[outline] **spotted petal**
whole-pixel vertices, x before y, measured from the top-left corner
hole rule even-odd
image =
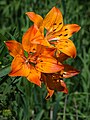
[[[51,33],[59,31],[62,27],[63,25],[63,19],[62,14],[58,8],[54,7],[53,7],[46,16],[43,21],[43,24],[48,31],[48,33]]]
[[[62,64],[58,64],[56,59],[55,59],[51,57],[45,57],[43,56],[39,58],[36,65],[36,69],[41,72],[46,73],[52,73],[57,72],[63,69],[63,65]]]
[[[80,30],[80,26],[76,24],[66,24],[68,25],[64,25],[61,30],[60,30],[57,32],[52,33],[47,36],[48,41],[62,39],[67,39],[71,37],[72,35]]]
[[[55,45],[58,50],[60,50],[60,51],[68,56],[75,58],[76,56],[76,48],[74,44],[71,40],[67,39],[61,39],[55,44],[57,45]]]

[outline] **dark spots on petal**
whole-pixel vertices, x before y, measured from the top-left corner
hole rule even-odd
[[[40,60],[40,62],[43,62],[43,60]]]
[[[60,48],[58,49],[62,49],[64,48]]]
[[[58,24],[61,25],[63,23],[61,22]]]
[[[67,29],[66,27],[65,31],[69,30]]]
[[[65,36],[69,35],[67,34],[63,35]]]
[[[55,23],[53,23],[53,25],[58,25]]]
[[[40,66],[43,68],[43,65]]]
[[[55,31],[56,31],[56,29],[52,30]]]
[[[68,43],[68,41],[65,41],[65,43]]]
[[[31,50],[29,53],[30,54],[32,54]]]
[[[32,49],[35,50],[35,48]]]
[[[61,34],[60,34],[59,37],[63,35]]]
[[[64,47],[68,47],[66,44]]]

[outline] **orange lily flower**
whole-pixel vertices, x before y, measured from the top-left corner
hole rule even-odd
[[[62,15],[59,9],[55,7],[53,7],[44,19],[39,15],[34,13],[35,12],[28,12],[26,13],[30,19],[34,22],[34,25],[29,28],[23,36],[22,40],[22,44],[14,40],[10,40],[5,42],[6,45],[10,53],[14,58],[11,65],[11,72],[8,74],[11,76],[22,76],[26,77],[29,81],[39,86],[41,86],[41,82],[44,82],[47,88],[48,93],[46,97],[46,99],[48,99],[53,95],[54,91],[55,90],[60,91],[66,93],[68,93],[68,90],[65,83],[64,84],[63,78],[68,78],[76,75],[80,72],[71,66],[63,63],[65,60],[71,57],[74,58],[76,55],[76,48],[73,42],[69,39],[73,34],[74,33],[79,31],[80,30],[80,26],[76,24],[70,24],[64,25]],[[46,33],[44,36],[44,29],[46,29]]]
[[[62,14],[58,8],[54,7],[49,11],[49,12],[44,19],[39,15],[33,12],[28,12],[26,13],[30,19],[31,20],[33,21],[36,26],[37,24],[37,26],[40,30],[41,33],[43,33],[44,27],[47,31],[47,32],[45,36],[45,40],[47,40],[51,45],[55,45],[54,46],[57,50],[58,51],[62,52],[67,55],[71,57],[75,57],[76,55],[76,50],[75,46],[71,40],[68,39],[74,34],[74,33],[79,31],[80,30],[80,26],[76,24],[68,24],[64,25],[63,20]]]
[[[34,44],[33,44],[29,41],[32,41],[33,37],[37,34],[37,29],[33,26],[31,26],[30,31],[31,29],[31,34],[25,33],[22,40],[22,44],[14,40],[10,40],[6,42],[5,43],[7,47],[10,52],[10,54],[14,57],[14,61],[13,59],[11,66],[11,71],[9,75],[12,76],[24,76],[30,81],[38,85],[39,86],[41,86],[41,82],[40,80],[41,76],[41,72],[46,73],[52,73],[57,72],[63,69],[64,68],[62,64],[61,63],[57,63],[57,60],[50,55],[49,56],[50,51],[52,55],[53,48],[51,51],[51,48],[46,49],[44,46],[44,50],[41,52],[40,52],[43,47],[42,45]],[[48,53],[48,56],[44,55],[47,53]],[[42,37],[40,36],[39,36],[40,38]]]

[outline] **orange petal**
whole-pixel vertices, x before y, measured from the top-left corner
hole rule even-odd
[[[32,66],[30,70],[30,72],[27,78],[29,81],[39,86],[41,86],[41,81],[40,80],[41,76],[41,72],[38,71]]]
[[[38,45],[33,45],[31,42],[31,41],[35,35],[37,31],[37,27],[35,26],[31,26],[26,32],[23,36],[22,41],[22,45],[25,51],[30,52],[32,52],[33,48],[35,50],[37,46]]]
[[[47,55],[47,57],[52,56],[54,56],[56,49],[55,48],[51,48],[43,47],[42,51],[41,52],[42,55],[45,56]]]
[[[75,58],[76,56],[76,48],[74,44],[71,40],[67,39],[60,39],[55,46],[56,46],[56,48],[68,56]]]
[[[25,58],[20,57],[22,56],[17,55],[12,62],[11,67],[11,71],[9,75],[12,76],[22,76],[26,77],[29,81],[39,86],[41,86],[41,80],[40,82],[41,73],[39,72],[32,66],[28,63],[27,64]]]
[[[46,46],[51,46],[47,40],[48,39],[44,39],[44,37],[39,30],[36,25],[31,26],[28,30],[27,30],[22,39],[22,43],[24,50],[27,50],[25,51],[30,52],[32,47],[32,45],[33,47],[35,43],[35,45],[38,44]]]
[[[31,20],[32,20],[39,28],[42,23],[43,19],[40,15],[36,14],[33,12],[28,12],[26,13],[27,15],[30,19]]]
[[[45,46],[41,46],[41,48],[39,52],[37,53],[43,56],[46,56],[47,54],[47,57],[54,56],[54,54],[56,50],[55,48],[50,48]],[[39,47],[38,50],[40,47],[39,45]]]
[[[44,45],[45,46],[52,47],[47,40],[47,39],[44,38],[44,37],[39,30],[37,32],[31,41],[31,43],[36,44]]]
[[[6,41],[5,43],[11,55],[14,57],[19,54],[19,55],[23,55],[24,53],[24,51],[22,47],[21,43],[18,42],[14,40],[8,40],[10,41]]]
[[[49,48],[45,46],[39,45],[37,45],[37,49],[36,53],[29,59],[40,61],[38,60],[37,60],[37,56],[39,60],[40,58],[40,56],[46,56],[47,54],[47,57],[53,57],[56,50],[54,49],[56,48]]]
[[[53,7],[46,16],[44,20],[43,19],[43,24],[48,31],[48,33],[52,32],[56,32],[60,30],[62,28],[63,24],[63,19],[62,14],[58,8],[54,7]]]
[[[51,57],[40,57],[37,62],[36,67],[37,70],[44,73],[52,73],[57,72],[63,69],[63,65],[57,63],[57,60]]]
[[[18,55],[17,55],[12,62],[11,67],[11,71],[9,75],[12,76],[23,76],[27,77],[30,71],[29,66],[25,63],[25,59]]]
[[[51,96],[52,98],[53,93],[54,95],[54,90],[50,90],[47,86],[47,89],[48,93],[45,99],[48,100]]]
[[[54,32],[54,33],[47,36],[47,39],[50,41],[54,39],[58,39],[56,40],[61,39],[67,39],[71,37],[74,33],[79,31],[80,30],[80,26],[76,24],[66,24],[68,25],[64,25],[62,29],[60,31],[56,32]]]
[[[68,78],[76,75],[79,74],[79,71],[74,68],[71,66],[67,64],[64,64],[63,77],[64,78]]]

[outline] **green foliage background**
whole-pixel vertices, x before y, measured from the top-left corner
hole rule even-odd
[[[0,120],[90,120],[90,46],[90,1],[88,0],[0,0]],[[32,11],[36,12],[44,17],[47,13],[53,6],[55,6],[59,8],[62,12],[64,17],[64,22],[65,24],[70,23],[75,23],[80,25],[81,26],[81,30],[77,33],[73,35],[72,39],[76,46],[77,50],[77,56],[73,61],[72,58],[69,62],[71,65],[80,70],[80,74],[77,76],[65,80],[66,83],[69,90],[68,96],[59,92],[55,93],[51,99],[47,101],[46,102],[45,97],[47,93],[45,86],[42,86],[42,88],[40,88],[29,82],[23,77],[9,77],[8,74],[10,70],[10,64],[12,60],[12,57],[10,56],[8,51],[4,43],[4,41],[14,39],[20,42],[23,34],[29,27],[32,23],[25,14],[25,12]]]

